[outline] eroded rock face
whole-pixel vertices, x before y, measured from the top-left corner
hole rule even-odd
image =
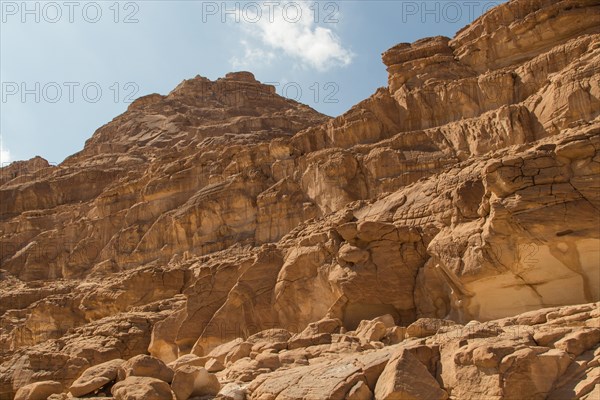
[[[435,37],[393,47],[382,56],[389,73],[389,84],[338,118],[328,118],[303,105],[276,95],[273,87],[259,83],[250,72],[234,72],[214,82],[200,76],[183,82],[168,95],[151,94],[134,101],[126,112],[98,130],[81,151],[54,167],[40,157],[0,168],[0,397],[13,398],[19,389],[52,386],[53,390],[91,391],[121,399],[137,395],[120,382],[139,378],[149,397],[186,396],[196,376],[215,373],[224,398],[391,398],[425,390],[399,385],[396,376],[425,375],[428,389],[438,398],[587,398],[597,392],[598,301],[600,297],[600,154],[600,27],[600,6],[593,0],[514,0],[498,6],[451,38]],[[156,357],[170,376],[114,377],[113,363]],[[183,368],[176,391],[167,383]],[[547,307],[576,304],[580,306],[538,311]],[[423,365],[406,373],[401,365]],[[387,367],[385,383],[377,381]]]

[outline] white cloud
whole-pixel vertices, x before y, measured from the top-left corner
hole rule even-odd
[[[251,46],[246,40],[242,40],[241,43],[244,49],[244,53],[243,57],[239,57],[235,56],[230,59],[230,63],[234,69],[242,69],[251,67],[255,68],[259,66],[270,65],[275,58],[275,53],[268,51],[255,47]]]
[[[279,5],[271,8],[266,8],[259,14],[252,10],[246,10],[240,13],[239,19],[242,24],[246,33],[260,41],[262,46],[266,46],[269,50],[263,50],[260,46],[245,44],[245,57],[248,56],[246,65],[263,58],[262,55],[270,55],[271,60],[276,57],[271,50],[276,50],[282,51],[287,55],[300,61],[302,65],[315,68],[319,70],[325,70],[337,66],[345,66],[351,63],[353,56],[351,51],[343,47],[341,40],[331,29],[320,26],[315,22],[315,15],[308,0],[283,2]],[[235,57],[232,61],[241,61]],[[285,6],[291,3],[291,7]]]
[[[0,144],[0,167],[3,167],[7,165],[12,161],[11,158],[10,151],[2,146]]]

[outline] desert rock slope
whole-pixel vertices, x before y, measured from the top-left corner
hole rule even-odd
[[[493,9],[451,38],[435,37],[397,45],[382,55],[389,74],[388,84],[341,116],[331,119],[304,105],[276,95],[274,87],[258,82],[250,72],[233,72],[214,82],[199,76],[183,82],[166,96],[153,94],[134,101],[126,112],[96,131],[81,151],[54,167],[39,157],[0,169],[0,399],[63,400],[71,398],[280,400],[457,399],[600,399],[600,2],[596,0],[512,0]]]

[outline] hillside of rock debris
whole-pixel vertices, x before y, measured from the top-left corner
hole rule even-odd
[[[273,86],[262,84],[249,72],[235,72],[213,82],[200,76],[184,81],[168,95],[154,94],[135,100],[126,112],[97,130],[82,150],[55,167],[38,157],[0,169],[0,399],[63,400],[72,398],[277,400],[364,399],[599,399],[600,390],[600,3],[596,0],[512,0],[493,9],[450,38],[436,37],[398,44],[383,54],[389,84],[339,117],[330,118],[309,107],[277,95]]]

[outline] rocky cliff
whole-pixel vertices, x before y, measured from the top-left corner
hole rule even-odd
[[[274,87],[261,84],[248,72],[232,73],[214,82],[200,76],[183,82],[167,96],[155,94],[137,99],[124,114],[97,130],[81,151],[54,167],[38,157],[0,169],[0,399],[23,399],[81,397],[147,398],[304,399],[563,399],[600,397],[600,216],[600,4],[593,0],[514,0],[493,9],[451,38],[437,37],[397,45],[383,54],[390,83],[343,115],[333,119],[275,93]]]

